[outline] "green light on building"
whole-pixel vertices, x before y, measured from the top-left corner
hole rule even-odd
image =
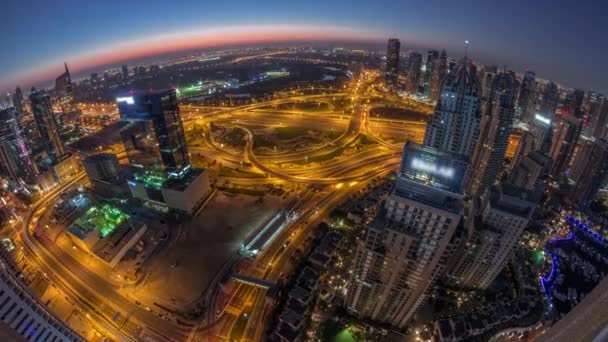
[[[89,231],[94,230],[99,232],[101,238],[104,238],[113,232],[119,224],[130,217],[119,209],[105,203],[101,208],[93,206],[86,211],[86,213],[75,221],[77,225],[84,228]]]
[[[161,190],[166,180],[166,178],[163,172],[159,170],[160,171],[149,171],[148,170],[144,171],[138,172],[134,174],[135,180],[139,182],[143,183],[146,188],[150,188],[158,190]]]

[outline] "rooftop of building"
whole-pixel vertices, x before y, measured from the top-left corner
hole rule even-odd
[[[504,184],[501,186],[493,186],[490,191],[490,201],[493,208],[515,215],[523,217],[529,217],[532,213],[535,207],[535,203],[528,201],[532,196],[530,192],[509,184]]]
[[[195,168],[191,168],[184,173],[183,177],[179,178],[171,178],[167,180],[163,187],[169,189],[177,191],[182,191],[189,187],[198,177],[202,175],[206,171],[203,169]]]
[[[118,253],[120,253],[125,246],[135,235],[139,233],[141,229],[146,228],[143,223],[136,221],[128,221],[130,222],[125,222],[117,226],[115,230],[109,235],[107,239],[101,239],[93,246],[92,251],[93,253],[105,261],[109,263],[115,258]]]
[[[84,160],[83,162],[101,162],[101,161],[117,159],[117,158],[116,154],[104,152],[105,153],[99,153],[87,156]]]
[[[108,204],[106,204],[100,207],[96,206],[91,207],[68,228],[71,233],[79,238],[84,239],[89,233],[93,231],[97,232],[102,239],[111,234],[121,223],[125,222],[129,219],[128,215],[124,213],[119,209]]]

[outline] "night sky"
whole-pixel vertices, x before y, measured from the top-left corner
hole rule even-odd
[[[518,72],[528,68],[536,71],[538,77],[555,80],[566,86],[600,90],[608,94],[608,21],[605,1],[521,0],[499,1],[380,0],[368,1],[325,0],[289,1],[244,0],[214,1],[195,0],[185,1],[128,1],[7,0],[1,4],[0,28],[3,33],[0,57],[0,90],[12,90],[18,84],[27,89],[33,84],[52,79],[61,72],[64,59],[75,73],[88,71],[96,67],[145,56],[201,47],[292,41],[354,41],[377,42],[381,47],[389,36],[400,38],[404,49],[446,48],[450,57],[462,57],[464,40],[471,41],[470,56],[482,63],[504,65]]]

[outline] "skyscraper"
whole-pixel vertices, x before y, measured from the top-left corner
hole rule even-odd
[[[536,88],[535,72],[526,69],[521,85],[519,92],[516,110],[516,117],[525,122],[529,121],[534,113],[534,104]]]
[[[549,156],[542,152],[537,150],[538,151],[532,151],[521,157],[514,165],[508,179],[509,183],[517,187],[532,192],[529,200],[535,203],[538,203],[542,197],[545,187],[545,181],[549,173],[551,165],[551,160]]]
[[[554,82],[550,82],[545,85],[542,95],[542,99],[540,107],[540,113],[545,116],[552,117],[555,113],[559,100],[559,88]]]
[[[582,143],[582,147],[573,161],[571,169],[568,175],[570,181],[573,185],[570,197],[572,201],[580,206],[585,207],[593,200],[599,189],[605,186],[608,174],[608,143],[603,140],[599,139],[597,140],[586,140]]]
[[[576,117],[580,119],[582,119],[585,113],[583,107],[583,102],[585,97],[585,93],[583,90],[579,89],[575,89],[573,93],[573,100],[572,105],[570,109],[570,113]]]
[[[129,74],[128,70],[128,66],[125,64],[123,64],[122,67],[122,76],[124,81],[127,81],[128,79]]]
[[[433,73],[433,68],[438,65],[436,61],[439,59],[439,52],[436,50],[430,50],[427,52],[427,56],[424,67],[424,95],[429,99],[431,95],[431,89]]]
[[[526,126],[528,130],[523,132],[520,138],[517,150],[513,159],[512,166],[515,167],[521,158],[533,151],[540,151],[548,156],[551,148],[553,128],[551,119],[543,116],[537,113],[531,119],[527,126]]]
[[[68,68],[67,63],[64,63],[65,71],[60,76],[56,78],[55,85],[55,91],[56,97],[58,101],[61,106],[63,112],[70,112],[75,110],[74,99],[73,94],[71,77]]]
[[[435,110],[428,122],[424,140],[425,145],[447,152],[462,155],[470,159],[473,154],[479,130],[481,116],[480,111],[480,85],[477,76],[476,69],[465,60],[455,72],[449,73],[444,82],[442,88],[441,95],[436,105]]]
[[[474,220],[474,232],[450,272],[449,278],[452,283],[460,287],[472,289],[485,289],[490,285],[506,265],[509,257],[520,238],[534,211],[535,203],[530,201],[527,192],[507,184],[502,186],[497,185],[487,189],[480,201],[481,205],[480,216]]]
[[[480,133],[475,152],[471,164],[476,166],[471,175],[471,179],[469,185],[469,193],[474,194],[481,194],[496,181],[504,163],[504,157],[508,146],[511,130],[513,124],[516,90],[514,82],[516,76],[511,72],[501,72],[493,80],[487,108],[488,112],[483,115],[481,126]]]
[[[23,101],[24,99],[22,91],[20,87],[16,87],[15,93],[13,95],[13,104],[17,112],[17,116],[18,122],[24,114]]]
[[[397,86],[399,65],[400,43],[399,39],[392,38],[388,40],[387,53],[386,65],[385,78],[385,82],[388,87],[394,90]]]
[[[122,139],[131,165],[144,169],[155,169],[161,171],[169,178],[179,178],[191,168],[181,116],[175,89],[143,92],[138,92],[117,98],[117,101],[121,119],[129,123],[121,132]]]
[[[413,95],[418,94],[420,86],[422,74],[422,63],[423,59],[421,54],[416,52],[412,52],[409,56],[408,69],[408,92]]]
[[[581,132],[582,126],[582,120],[570,115],[563,115],[554,122],[554,135],[550,153],[553,163],[551,171],[551,175],[557,179],[561,179],[568,168]]]
[[[433,101],[437,101],[440,95],[442,83],[446,73],[447,63],[447,54],[445,50],[442,50],[440,56],[434,61],[432,71],[430,90],[430,99]]]
[[[456,155],[408,142],[405,147],[397,183],[385,204],[369,227],[366,238],[357,245],[355,267],[347,294],[346,307],[354,315],[388,323],[399,328],[404,327],[424,302],[429,288],[444,274],[447,262],[462,235],[463,205],[463,179],[465,179],[468,165],[462,156]]]
[[[58,158],[64,154],[63,144],[61,140],[58,127],[52,107],[50,96],[41,92],[32,89],[32,93],[30,95],[30,100],[34,119],[42,140],[42,143],[47,153],[50,163],[56,162]]]
[[[28,184],[32,184],[36,183],[37,177],[37,170],[36,166],[31,159],[31,151],[26,144],[20,130],[17,117],[17,112],[15,108],[9,108],[4,110],[0,111],[0,155],[1,167],[4,174],[12,180],[16,182],[22,180]]]

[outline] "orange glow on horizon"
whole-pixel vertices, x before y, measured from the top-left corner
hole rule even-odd
[[[71,72],[77,73],[140,58],[150,57],[183,51],[210,48],[280,43],[327,42],[335,41],[346,42],[366,42],[379,41],[382,35],[369,31],[323,26],[303,26],[269,25],[267,26],[246,26],[177,32],[156,35],[149,37],[141,37],[113,43],[91,51],[87,51],[72,58],[66,58]],[[48,80],[52,80],[60,74],[63,68],[63,60],[56,60],[33,70],[29,70],[3,82],[0,87],[13,87],[19,83],[27,88],[29,84],[39,83]]]

